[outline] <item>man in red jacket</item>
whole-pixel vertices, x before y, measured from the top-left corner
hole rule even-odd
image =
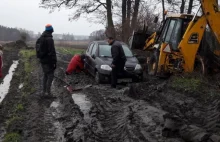
[[[85,55],[83,54],[80,55],[76,54],[76,56],[75,54],[71,60],[71,62],[70,62],[66,71],[66,75],[69,75],[73,73],[71,72],[79,72],[84,71],[84,63]]]
[[[2,74],[3,60],[3,47],[0,43],[0,77],[1,79],[3,75]]]

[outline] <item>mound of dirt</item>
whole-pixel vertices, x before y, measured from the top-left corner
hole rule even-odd
[[[17,41],[4,44],[3,46],[6,48],[11,47],[20,49],[21,48],[28,48],[28,47],[25,42],[21,40],[17,40]]]

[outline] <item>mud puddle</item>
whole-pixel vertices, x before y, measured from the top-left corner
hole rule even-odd
[[[10,68],[8,73],[5,77],[2,84],[0,84],[0,103],[1,103],[7,94],[9,90],[10,86],[10,83],[12,79],[14,72],[17,67],[19,62],[17,61],[13,61],[13,63]]]
[[[22,82],[19,86],[19,89],[22,89],[24,85]]]
[[[88,123],[92,122],[91,121],[90,116],[89,118],[89,113],[90,109],[92,106],[92,104],[86,96],[85,94],[79,93],[77,94],[72,94],[72,97],[76,105],[77,104],[79,106],[81,111],[83,112],[84,116],[84,120]]]

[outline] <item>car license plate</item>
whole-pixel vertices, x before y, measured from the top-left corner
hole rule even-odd
[[[118,79],[117,81],[118,83],[127,82],[132,82],[132,79],[128,78],[129,79]]]

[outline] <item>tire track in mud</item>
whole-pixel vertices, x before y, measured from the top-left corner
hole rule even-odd
[[[164,121],[164,125],[162,130],[162,134],[166,137],[173,137],[180,138],[186,141],[204,141],[206,142],[211,141],[215,142],[220,141],[219,130],[220,126],[219,115],[220,117],[219,106],[220,102],[218,98],[212,103],[213,98],[208,101],[204,102],[199,98],[204,97],[196,94],[190,93],[186,93],[179,91],[174,90],[176,89],[171,88],[167,85],[161,85],[162,83],[158,84],[154,82],[156,85],[152,89],[149,85],[143,84],[138,85],[133,87],[133,91],[132,91],[135,95],[136,99],[144,100],[150,103],[150,105],[162,110],[166,111],[166,113],[163,117]],[[155,93],[148,93],[147,94],[148,90],[155,90],[157,91],[151,91]],[[174,134],[174,129],[178,133]],[[166,131],[163,131],[163,129],[166,128]],[[148,83],[153,84],[152,81]],[[142,90],[143,86],[146,88]],[[162,92],[160,88],[160,87],[162,87]],[[141,94],[145,94],[142,97]]]
[[[40,141],[93,142],[155,142],[159,141],[164,142],[184,142],[183,137],[179,135],[173,135],[173,137],[169,137],[163,136],[163,131],[165,124],[166,126],[164,115],[168,114],[173,117],[174,116],[181,120],[181,123],[189,125],[191,124],[197,126],[199,131],[204,129],[215,134],[219,131],[218,122],[219,124],[219,101],[214,102],[213,104],[205,105],[199,102],[196,97],[184,94],[185,93],[178,92],[166,86],[168,82],[155,79],[150,79],[146,82],[141,84],[132,84],[130,88],[126,87],[120,90],[111,89],[108,85],[93,85],[93,87],[73,93],[85,95],[91,103],[93,105],[85,111],[73,100],[71,94],[64,88],[62,83],[57,80],[54,81],[53,86],[53,92],[57,99],[40,100],[37,96],[41,89],[38,86],[38,93],[32,95],[32,97],[37,99],[31,101],[30,111],[29,109],[31,119],[27,124],[31,125],[29,128],[34,130],[29,131],[30,138],[26,141]],[[69,77],[68,81],[77,82],[79,83],[73,86],[85,86],[94,82],[93,78],[84,74],[75,74]],[[186,127],[182,133],[191,132],[194,134],[195,127]],[[64,78],[64,72],[57,68],[56,72],[57,76]],[[40,82],[42,76],[39,66],[38,76],[34,78]],[[67,68],[63,64],[61,58],[57,65],[60,67]],[[51,109],[51,103],[53,107]]]
[[[42,80],[42,70],[40,64],[38,64],[38,68],[32,73],[32,81],[34,81],[35,82],[33,87],[37,90],[34,94],[30,94],[28,98],[29,105],[28,106],[27,112],[29,112],[30,113],[26,115],[26,119],[24,131],[24,142],[31,142],[29,141],[38,142],[45,142],[49,141],[60,142],[59,137],[59,135],[56,135],[56,130],[57,130],[55,126],[53,117],[50,109],[50,105],[53,101],[55,99],[51,98],[47,98],[40,95],[42,88],[41,84]]]
[[[158,120],[157,117],[160,116],[162,117],[163,111],[150,106],[150,105],[145,102],[135,101],[132,99],[127,97],[124,90],[114,90],[109,88],[108,90],[104,89],[109,87],[103,86],[98,86],[100,87],[95,87],[88,89],[84,92],[90,100],[92,102],[93,106],[90,111],[90,116],[92,120],[92,124],[88,124],[91,132],[90,141],[111,142],[139,142],[156,141],[159,139],[164,140],[160,135],[162,128],[158,129],[157,126],[158,124],[162,123],[162,120]],[[143,106],[144,104],[147,108],[145,110]],[[174,141],[180,141],[179,139]]]
[[[209,132],[220,134],[219,131],[220,133],[220,100],[218,99],[216,100],[205,109],[204,113],[204,117],[205,119],[203,123],[204,128],[207,129],[208,133]],[[220,138],[219,139],[220,141]]]

